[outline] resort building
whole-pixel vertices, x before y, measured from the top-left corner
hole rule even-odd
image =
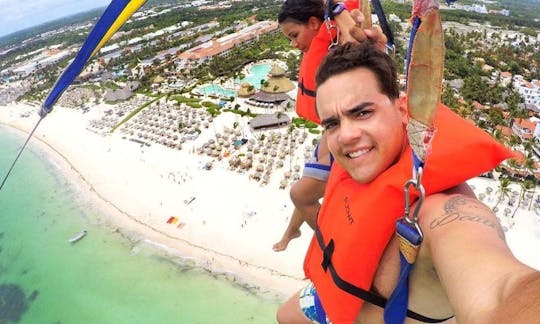
[[[221,37],[221,38],[209,40],[197,46],[183,52],[178,55],[178,59],[186,61],[196,61],[198,65],[207,62],[213,57],[217,55],[222,56],[227,56],[234,47],[241,45],[248,44],[256,40],[260,36],[272,32],[278,32],[278,23],[274,21],[261,21],[237,32]]]
[[[514,78],[514,86],[515,88],[523,98],[525,104],[536,105],[540,110],[540,80],[533,80],[529,82],[522,77],[524,76],[516,75]]]
[[[280,112],[269,114],[262,114],[255,117],[248,122],[250,126],[254,131],[264,129],[281,127],[289,125],[291,121],[288,115],[284,113]]]

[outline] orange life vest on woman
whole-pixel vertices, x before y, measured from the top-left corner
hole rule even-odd
[[[409,147],[396,163],[368,184],[358,184],[337,162],[333,165],[317,221],[320,243],[314,235],[309,248],[304,263],[305,274],[314,284],[325,311],[333,323],[351,323],[356,319],[363,304],[363,300],[343,290],[344,285],[339,279],[353,286],[369,291],[381,257],[387,244],[394,234],[396,220],[402,217],[404,212],[403,187],[412,175],[412,163],[411,150]],[[494,168],[502,161],[512,156],[512,152],[494,140],[486,133],[441,105],[436,114],[435,123],[436,131],[430,154],[428,155],[422,180],[427,195],[443,191]],[[412,197],[411,203],[415,201],[417,197]],[[335,274],[340,278],[336,281]]]
[[[323,22],[317,34],[313,39],[308,50],[303,57],[299,68],[298,83],[298,88],[296,102],[296,111],[299,116],[310,121],[320,124],[320,120],[317,114],[315,101],[316,89],[316,84],[315,79],[318,68],[323,59],[327,53],[332,40],[336,37],[335,28],[331,30],[332,36],[330,33],[325,22]],[[345,1],[345,7],[350,10],[358,8],[358,1]]]

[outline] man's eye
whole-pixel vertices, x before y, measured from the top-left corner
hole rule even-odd
[[[330,122],[326,122],[322,124],[323,128],[327,131],[330,130],[338,125],[339,124],[335,121],[328,121]]]
[[[360,110],[354,113],[354,117],[358,119],[360,119],[365,118],[370,116],[373,112],[372,110],[367,110],[363,109],[365,110]]]

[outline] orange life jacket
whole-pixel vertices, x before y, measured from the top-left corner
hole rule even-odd
[[[343,168],[336,163],[332,167],[324,198],[317,221],[321,242],[314,236],[309,247],[304,263],[305,274],[314,284],[326,313],[333,323],[351,323],[356,319],[363,304],[363,300],[339,288],[336,284],[333,272],[348,284],[369,291],[383,251],[395,232],[395,221],[403,216],[404,208],[403,186],[412,176],[412,165],[411,148],[402,153],[400,160],[369,184],[356,183]],[[426,162],[422,181],[427,194],[437,193],[455,186],[496,167],[499,163],[513,155],[511,151],[494,140],[486,133],[441,105],[436,114],[435,123],[436,131],[431,150]],[[412,204],[417,197],[411,197]]]
[[[296,111],[299,116],[316,123],[320,125],[320,120],[317,114],[315,101],[316,87],[315,77],[320,64],[327,53],[332,40],[336,37],[335,29],[331,29],[332,37],[330,37],[330,33],[324,21],[317,34],[313,39],[308,50],[303,57],[299,68],[298,83],[298,88],[296,102]],[[350,10],[358,8],[358,1],[349,1],[345,2],[346,9]]]

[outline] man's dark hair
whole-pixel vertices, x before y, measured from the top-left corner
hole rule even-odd
[[[379,84],[381,92],[393,99],[399,98],[399,90],[396,69],[391,57],[377,48],[376,44],[370,41],[366,41],[359,44],[347,44],[335,47],[325,58],[319,67],[316,78],[316,84],[321,85],[331,77],[335,75],[350,71],[359,68],[365,68],[374,73]]]
[[[283,4],[280,11],[278,15],[278,23],[282,23],[287,21],[291,21],[296,23],[305,24],[307,23],[310,17],[315,17],[323,21],[324,19],[324,5],[323,0],[286,0]]]

